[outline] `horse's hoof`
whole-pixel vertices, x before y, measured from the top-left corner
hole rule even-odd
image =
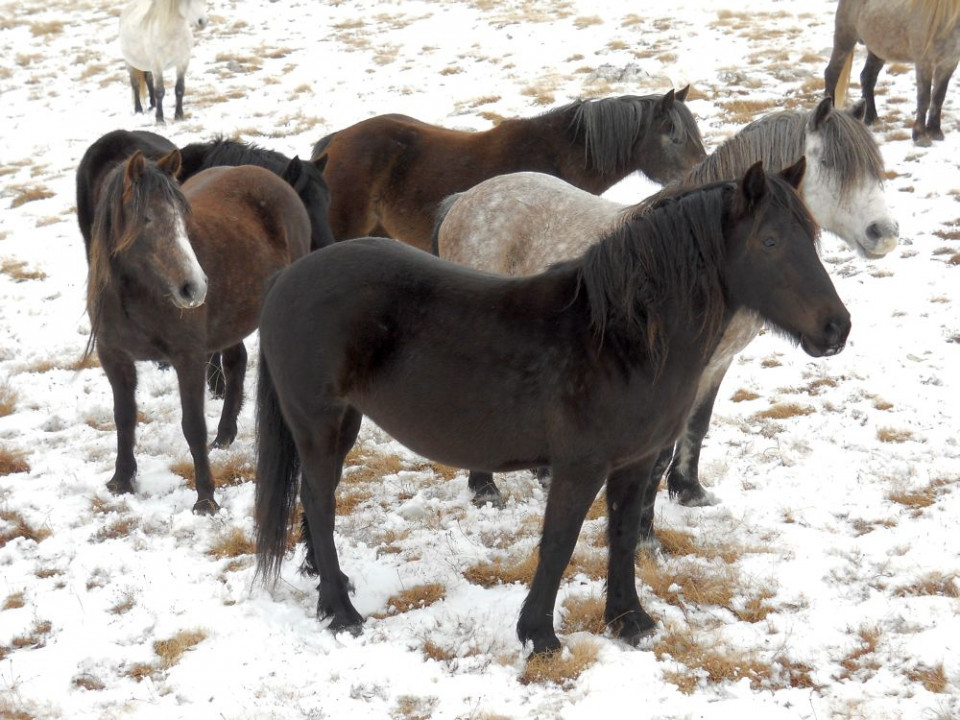
[[[536,469],[534,472],[536,477],[542,488],[549,488],[552,478],[552,473],[550,467],[542,467]]]
[[[644,610],[638,609],[624,614],[608,623],[616,628],[616,636],[621,640],[635,647],[644,639],[653,635],[656,630],[656,623]]]
[[[677,500],[678,504],[688,507],[702,507],[720,504],[720,499],[712,493],[701,488],[693,491],[683,491],[677,495]]]
[[[106,483],[106,487],[111,493],[119,495],[122,494],[132,494],[134,491],[132,483],[130,480],[120,480],[113,478]]]
[[[209,499],[201,499],[197,501],[193,507],[194,514],[210,516],[216,514],[219,509],[219,505],[211,498]]]
[[[210,449],[222,449],[230,447],[236,438],[236,433],[221,435],[219,432],[215,439],[210,445]]]
[[[533,639],[533,648],[530,658],[535,657],[545,659],[551,658],[560,652],[562,647],[558,638],[554,635],[553,637],[538,639]]]
[[[928,129],[928,136],[934,141],[943,141],[945,138],[944,134],[941,130],[937,129],[933,130]]]
[[[356,616],[359,619],[345,618],[334,618],[328,627],[329,630],[335,634],[346,632],[355,637],[361,636],[363,629],[363,617]]]
[[[499,489],[495,488],[482,490],[474,495],[471,502],[480,509],[489,503],[495,509],[500,510],[505,507],[505,503]]]

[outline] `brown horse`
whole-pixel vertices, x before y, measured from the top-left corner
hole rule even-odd
[[[485,132],[463,132],[430,125],[404,115],[376,116],[322,138],[314,147],[312,158],[329,157],[324,174],[332,195],[328,220],[337,241],[367,235],[391,236],[428,251],[437,206],[442,199],[498,174],[521,171],[537,171],[553,175],[591,193],[601,193],[637,169],[661,184],[677,178],[706,156],[696,123],[684,102],[688,88],[663,95],[629,96],[574,102],[533,118],[507,120]]]
[[[180,170],[180,152],[175,149],[154,162],[138,151],[107,174],[99,194],[90,245],[87,308],[92,323],[88,354],[95,346],[113,392],[118,448],[115,472],[107,487],[115,493],[132,492],[137,467],[133,452],[136,417],[136,360],[167,361],[177,372],[182,409],[182,427],[194,461],[198,498],[193,511],[209,514],[217,510],[209,462],[204,407],[204,370],[209,353],[221,350],[227,378],[225,399],[214,447],[227,447],[236,437],[247,355],[242,340],[257,327],[262,296],[269,276],[309,251],[310,223],[301,201],[290,185],[269,171],[251,166],[213,168],[198,174],[180,188],[174,178]]]
[[[932,140],[942,140],[941,112],[949,81],[960,60],[960,0],[840,0],[836,13],[833,51],[825,72],[825,92],[834,98],[839,107],[843,102],[852,65],[854,47],[859,40],[867,47],[867,57],[860,77],[865,109],[865,122],[871,125],[877,118],[874,90],[879,72],[886,61],[911,62],[915,63],[917,86],[917,106],[912,132],[913,139],[918,145],[929,146]]]

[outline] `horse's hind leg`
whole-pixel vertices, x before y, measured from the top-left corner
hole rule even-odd
[[[346,457],[355,442],[363,416],[351,408],[346,414],[341,424],[338,450],[339,466],[341,470]],[[315,577],[319,575],[313,541],[307,514],[305,513],[302,518],[301,529],[301,539],[305,546],[305,556],[300,568],[301,574]],[[313,501],[310,497],[310,487],[309,483],[302,483],[301,488],[301,502],[305,506]],[[341,573],[343,579],[352,591],[349,578]],[[305,500],[304,494],[308,496]],[[318,605],[318,614],[320,609]]]
[[[225,378],[224,401],[216,438],[210,446],[216,448],[226,448],[235,440],[237,433],[237,421],[243,398],[243,386],[247,362],[247,354],[244,346],[242,342],[227,348],[220,354],[223,364],[223,374]]]
[[[207,385],[213,397],[223,399],[226,389],[226,378],[224,372],[223,362],[221,353],[217,352],[210,355],[206,367],[206,375]]]
[[[182,429],[194,462],[197,499],[192,511],[202,514],[214,514],[219,508],[214,498],[214,486],[209,461],[206,438],[207,432],[204,410],[204,356],[192,355],[175,359],[173,364],[177,372],[182,411]]]
[[[524,602],[517,625],[517,634],[522,643],[532,641],[534,654],[551,653],[561,648],[553,627],[553,614],[562,575],[572,556],[583,521],[604,480],[605,470],[599,467],[555,464],[553,468],[553,479],[549,491],[539,552],[539,560],[530,590]]]
[[[149,108],[154,109],[156,105],[156,100],[153,79],[153,74],[150,72],[145,72],[144,77],[148,93],[149,103]]]
[[[829,62],[824,71],[825,89],[825,94],[836,100],[836,90],[849,55],[854,52],[857,40],[856,35],[841,27],[837,27],[835,31],[833,48]]]
[[[112,388],[114,407],[114,418],[117,435],[117,454],[114,474],[107,484],[108,489],[114,493],[133,493],[133,479],[136,475],[137,465],[134,455],[135,433],[137,410],[135,395],[137,380],[136,368],[132,360],[124,353],[105,346],[99,342],[97,349],[101,365]]]
[[[875,87],[879,73],[883,66],[885,61],[869,50],[860,76],[862,93],[865,104],[864,124],[871,125],[876,121],[878,116],[875,101]]]
[[[939,66],[934,74],[932,97],[926,125],[927,133],[932,140],[939,141],[945,139],[941,127],[941,113],[949,82],[959,62],[955,61],[944,66]]]
[[[654,630],[655,623],[640,605],[635,582],[635,559],[638,529],[646,486],[651,483],[651,472],[659,456],[650,456],[646,460],[618,471],[610,476],[607,482],[608,531],[609,557],[607,585],[607,600],[603,619],[621,639],[634,644]]]
[[[916,67],[917,97],[917,107],[912,132],[912,136],[915,143],[920,146],[928,146],[932,144],[931,139],[927,132],[926,125],[927,112],[930,105],[931,95],[931,87],[933,80],[933,71],[929,65],[918,63]]]
[[[502,508],[504,504],[503,498],[501,493],[494,481],[491,473],[472,470],[469,472],[468,485],[473,494],[473,503],[479,507],[481,507],[487,503],[498,509]]]
[[[325,409],[320,417],[310,417],[309,421],[297,423],[297,428],[291,426],[300,456],[302,469],[301,496],[307,528],[312,541],[313,556],[305,558],[305,564],[314,567],[320,576],[318,611],[319,617],[331,617],[330,629],[335,632],[345,630],[355,633],[360,631],[363,619],[349,600],[349,580],[341,571],[334,542],[335,512],[336,505],[335,491],[341,477],[343,460],[356,438],[362,415],[356,410],[348,406],[338,411],[334,408]]]
[[[175,85],[175,96],[176,100],[175,115],[175,120],[184,120],[183,103],[183,99],[185,91],[185,79],[186,65],[177,68],[177,77]]]
[[[155,120],[157,124],[165,124],[162,105],[165,91],[162,71],[154,73],[154,91],[156,107],[155,114]]]
[[[143,108],[141,103],[140,90],[141,80],[143,75],[142,72],[129,65],[127,65],[128,72],[133,95],[135,113],[139,114],[143,112]]]

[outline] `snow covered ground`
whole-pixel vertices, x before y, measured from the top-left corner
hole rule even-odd
[[[823,257],[854,320],[845,353],[816,361],[768,334],[749,346],[725,379],[703,455],[703,478],[724,504],[689,510],[660,497],[657,518],[668,550],[657,558],[640,557],[641,601],[663,628],[639,650],[589,629],[590,610],[603,595],[603,517],[584,526],[575,572],[561,587],[558,616],[568,666],[548,668],[555,680],[537,680],[513,631],[526,586],[510,577],[535,550],[545,494],[527,472],[505,477],[506,510],[473,507],[462,471],[449,480],[367,424],[342,489],[338,541],[342,564],[356,585],[355,605],[369,620],[361,637],[332,636],[316,620],[314,582],[296,574],[301,549],[290,556],[275,590],[252,585],[253,359],[240,435],[233,449],[212,452],[222,509],[214,519],[191,514],[195,494],[181,476],[190,466],[172,373],[140,367],[137,493],[120,499],[105,492],[115,453],[111,391],[101,369],[78,366],[89,328],[83,307],[86,269],[74,208],[74,170],[86,147],[107,130],[153,128],[151,116],[134,116],[117,40],[118,1],[0,3],[0,662],[0,716],[7,718],[591,718],[616,714],[654,718],[897,718],[960,718],[960,492],[960,379],[960,317],[955,304],[960,266],[960,105],[955,87],[945,105],[946,142],[925,150],[908,139],[915,92],[912,68],[894,65],[881,73],[877,135],[889,170],[888,201],[901,226],[902,246],[880,261],[857,258],[834,236],[823,237]],[[224,133],[303,157],[320,136],[373,115],[397,111],[449,127],[483,130],[499,117],[529,116],[578,97],[655,92],[693,84],[692,108],[710,150],[751,118],[785,106],[810,107],[820,98],[836,3],[823,0],[680,0],[667,4],[584,0],[275,2],[215,1],[187,73],[186,120],[160,129],[178,145]],[[632,177],[608,193],[616,200],[635,201],[656,187]],[[483,580],[484,563],[496,563],[502,582]],[[215,426],[221,403],[208,401],[208,426]]]

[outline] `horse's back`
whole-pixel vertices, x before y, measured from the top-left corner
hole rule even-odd
[[[191,219],[198,225],[209,230],[190,240],[200,243],[216,243],[232,246],[233,250],[241,251],[244,243],[250,245],[247,252],[263,252],[264,244],[280,257],[286,257],[285,265],[307,254],[310,246],[310,222],[300,198],[289,184],[270,171],[254,165],[218,166],[201,171],[184,182],[181,188],[191,207]]]
[[[616,222],[625,206],[586,192],[552,175],[532,172],[521,172],[497,176],[479,184],[461,194],[444,217],[437,236],[437,250],[441,258],[482,270],[509,275],[529,275],[540,272],[551,264],[579,256]]]

